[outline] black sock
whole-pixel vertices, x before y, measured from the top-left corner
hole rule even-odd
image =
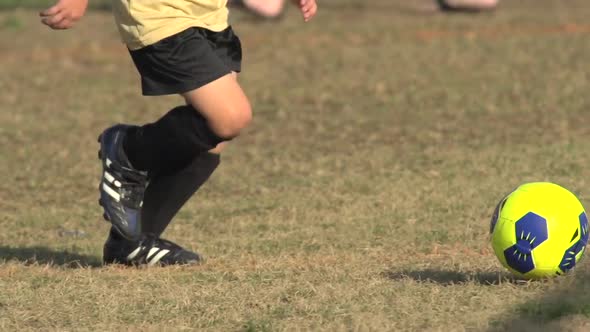
[[[207,180],[220,163],[220,155],[209,153],[202,153],[193,160],[188,166],[177,172],[165,174],[160,174],[151,179],[145,193],[142,210],[142,227],[143,233],[153,235],[159,237],[177,213],[182,207]]]
[[[168,171],[173,172],[181,169],[197,156],[214,148],[225,139],[216,136],[209,127],[206,119],[191,106],[186,105],[174,108],[157,121],[143,126],[130,128],[123,142],[123,148],[132,166],[140,170],[147,171],[150,175]]]

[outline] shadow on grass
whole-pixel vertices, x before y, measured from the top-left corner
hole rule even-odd
[[[470,282],[482,285],[496,285],[508,283],[515,284],[524,284],[527,282],[520,279],[514,278],[511,274],[505,273],[479,272],[462,272],[445,270],[427,269],[421,270],[413,270],[391,271],[383,272],[383,276],[391,280],[401,280],[408,279],[423,283],[433,283],[445,286],[447,286]]]
[[[12,247],[0,246],[0,261],[16,261],[28,265],[40,264],[41,265],[51,265],[70,268],[102,267],[102,262],[98,257],[78,254],[67,251],[58,251],[45,247],[20,247],[14,248]]]
[[[562,277],[553,284],[549,284],[545,294],[541,296],[518,305],[510,311],[514,314],[502,314],[492,321],[489,331],[517,331],[521,332],[532,331],[590,331],[590,268],[586,265],[581,267],[572,275]]]

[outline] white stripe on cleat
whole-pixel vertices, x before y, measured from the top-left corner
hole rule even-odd
[[[168,249],[163,249],[157,254],[156,254],[154,258],[149,261],[148,266],[152,266],[160,261],[160,259],[170,252]]]
[[[102,184],[102,189],[114,199],[118,202],[120,201],[120,194],[119,194],[111,188],[104,182]]]

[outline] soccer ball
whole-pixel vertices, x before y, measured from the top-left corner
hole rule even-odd
[[[490,229],[493,251],[503,266],[518,276],[527,279],[535,279],[558,276],[565,273],[574,267],[582,257],[589,238],[589,228],[588,219],[584,209],[577,197],[566,189],[556,184],[545,182],[536,182],[521,185],[501,200],[494,211]]]

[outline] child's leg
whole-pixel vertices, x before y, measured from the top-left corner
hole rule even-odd
[[[251,108],[247,98],[240,86],[236,78],[236,74],[232,73],[225,76],[198,89],[183,93],[184,99],[204,116],[208,123],[211,130],[217,135],[225,140],[229,140],[239,135],[241,131],[251,122],[252,116]]]
[[[155,239],[155,243],[148,244],[140,243],[126,244],[112,232],[105,246],[105,262],[120,261],[129,264],[147,262],[162,262],[166,264],[180,264],[194,260],[195,255],[169,242],[157,238],[166,227],[180,208],[208,178],[218,165],[219,157],[209,152],[219,152],[226,141],[236,137],[251,120],[251,112],[248,100],[237,82],[235,72],[240,72],[241,50],[239,40],[230,28],[220,32],[214,32],[203,29],[193,28],[153,45],[130,53],[141,75],[144,95],[156,95],[178,93],[184,96],[188,105],[176,107],[155,122],[137,127],[127,127],[121,134],[123,143],[120,151],[134,168],[149,173],[149,183],[143,196],[142,221],[142,233],[145,238]],[[141,249],[126,253],[134,246]]]
[[[248,101],[233,75],[229,74],[202,87],[185,94],[185,98],[199,107],[203,111],[199,112],[191,106],[178,107],[171,111],[154,123],[139,127],[128,128],[124,147],[124,151],[132,165],[150,173],[150,180],[144,194],[141,222],[141,230],[144,240],[157,242],[149,245],[137,244],[138,254],[127,259],[127,263],[144,262],[171,264],[184,264],[200,260],[200,255],[187,251],[172,243],[167,244],[158,239],[178,211],[209,177],[219,164],[219,156],[206,150],[220,151],[223,144],[215,144],[204,137],[219,137],[219,142],[236,137],[251,120],[251,111]],[[105,262],[124,261],[129,255],[122,257],[130,249],[124,249],[121,255],[117,248],[122,247],[111,235],[105,246]],[[150,250],[153,254],[162,251],[163,255],[150,258]],[[126,248],[135,246],[126,244]]]
[[[175,173],[158,175],[151,179],[144,196],[144,206],[142,211],[143,233],[156,237],[160,237],[173,218],[182,207],[197,191],[208,179],[218,166],[220,162],[220,155],[212,153],[203,153],[195,158],[189,165],[180,171]]]
[[[124,146],[125,153],[132,166],[150,173],[150,181],[145,192],[143,202],[141,227],[144,234],[160,235],[178,211],[209,177],[219,162],[219,156],[206,152],[212,150],[219,152],[222,141],[229,140],[239,135],[240,131],[248,125],[252,117],[250,105],[247,98],[238,83],[235,74],[228,74],[199,88],[183,94],[190,105],[178,107],[168,113],[156,122],[139,127],[133,127],[128,130]]]
[[[251,120],[252,115],[249,102],[236,78],[241,66],[241,48],[239,40],[230,27],[224,31],[216,33],[200,29],[191,29],[156,45],[131,53],[133,59],[142,74],[142,82],[144,94],[153,95],[175,92],[183,95],[188,105],[178,107],[169,112],[156,122],[129,130],[124,143],[125,150],[132,165],[141,170],[145,170],[152,174],[158,174],[163,168],[180,170],[199,154],[216,148],[218,144],[236,137]]]
[[[220,143],[216,148],[207,153],[203,153],[198,156],[186,167],[179,171],[171,170],[154,176],[146,189],[142,214],[144,233],[160,236],[176,214],[182,207],[207,180],[217,167],[220,161],[219,155],[226,143]],[[187,104],[196,103],[199,109],[207,110],[211,113],[206,115],[209,125],[216,128],[216,132],[221,136],[234,137],[238,135],[240,130],[247,125],[251,118],[251,113],[248,101],[241,88],[237,90],[239,94],[228,102],[216,102],[215,98],[224,84],[218,80],[203,88],[184,94]],[[218,107],[222,105],[231,111],[220,112],[210,107],[208,103]],[[232,71],[231,80],[237,83],[237,74]],[[242,105],[232,103],[237,100],[241,100]],[[205,96],[210,98],[201,98]],[[215,85],[219,85],[216,89]]]
[[[226,143],[220,143],[212,152],[199,154],[190,164],[179,171],[175,170],[181,166],[168,165],[159,174],[155,174],[146,190],[142,215],[143,232],[159,236],[165,229],[179,210],[205,182],[217,167],[219,163],[219,154]],[[184,94],[187,103],[194,104],[193,108],[201,110],[210,128],[216,135],[229,139],[237,136],[240,132],[250,121],[252,116],[249,103],[245,95],[237,83],[236,74],[232,73],[205,86]]]

